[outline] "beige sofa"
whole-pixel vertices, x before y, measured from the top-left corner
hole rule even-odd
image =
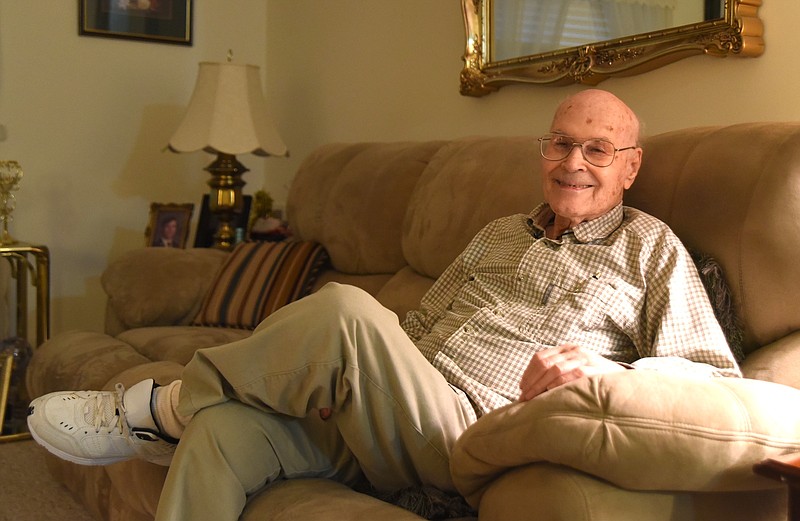
[[[793,305],[800,292],[800,124],[769,123],[680,130],[646,139],[644,165],[625,202],[667,221],[690,248],[712,255],[724,269],[742,329],[745,379],[697,380],[632,370],[613,377],[592,378],[551,391],[526,404],[516,404],[483,417],[461,439],[453,456],[453,473],[460,490],[479,508],[481,520],[780,520],[786,517],[786,494],[781,485],[751,473],[752,464],[767,456],[800,450],[800,315]],[[485,223],[498,216],[531,210],[540,200],[538,150],[533,137],[479,137],[436,142],[334,144],[322,147],[303,162],[290,189],[286,212],[297,238],[322,243],[333,264],[316,279],[316,288],[330,280],[359,285],[402,316]],[[58,335],[36,351],[27,379],[33,395],[61,389],[112,387],[118,380],[128,385],[150,375],[163,383],[176,378],[195,349],[243,337],[250,331],[189,325],[226,254],[213,250],[168,250],[151,248],[132,251],[110,265],[101,278],[108,297],[106,332],[71,332]],[[101,519],[139,521],[153,517],[166,469],[135,460],[103,468],[81,467],[49,458],[50,470]],[[280,482],[249,502],[243,520],[346,519],[420,519],[409,512],[326,480]]]

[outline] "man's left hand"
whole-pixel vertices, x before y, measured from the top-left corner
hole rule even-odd
[[[593,352],[574,344],[564,344],[542,350],[534,354],[522,377],[520,384],[520,401],[527,401],[546,391],[582,377],[619,371],[625,371],[624,367]]]

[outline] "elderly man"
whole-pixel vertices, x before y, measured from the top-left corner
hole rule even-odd
[[[37,441],[59,456],[80,464],[106,464],[137,456],[170,465],[156,519],[237,519],[249,495],[279,478],[324,477],[351,484],[365,476],[377,489],[392,490],[419,483],[453,491],[448,465],[451,448],[461,433],[483,413],[516,400],[527,400],[570,381],[612,371],[649,370],[691,372],[709,376],[741,376],[687,252],[667,226],[651,216],[622,205],[623,192],[635,181],[642,158],[637,117],[621,100],[603,90],[585,90],[569,98],[557,108],[549,133],[540,138],[545,202],[528,215],[513,215],[490,223],[473,239],[400,326],[396,316],[358,288],[333,284],[270,315],[247,340],[197,351],[179,381],[158,388],[149,380],[115,392],[62,392],[41,397],[33,401],[28,425]]]

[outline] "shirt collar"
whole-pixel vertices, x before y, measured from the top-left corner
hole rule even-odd
[[[596,240],[606,238],[622,224],[623,218],[623,205],[620,203],[604,215],[592,220],[581,223],[574,228],[566,231],[563,235],[570,233],[574,235],[577,242],[586,243]],[[529,214],[527,221],[532,233],[535,237],[540,238],[545,236],[545,227],[554,220],[555,215],[547,203],[542,203]]]

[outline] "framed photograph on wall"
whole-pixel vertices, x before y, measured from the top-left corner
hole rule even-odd
[[[209,205],[209,195],[205,194],[202,199],[197,229],[195,236],[194,247],[199,248],[211,248],[214,244],[214,236],[217,230],[219,224],[219,220],[211,211]],[[242,228],[244,237],[247,237],[248,223],[253,199],[251,195],[243,195],[243,211],[237,216],[233,225],[235,229]]]
[[[184,204],[172,204],[152,203],[150,209],[150,219],[145,233],[146,237],[146,246],[155,247],[162,247],[185,248],[187,243],[194,204],[190,203]]]
[[[192,46],[192,0],[79,0],[79,35],[131,39]]]

